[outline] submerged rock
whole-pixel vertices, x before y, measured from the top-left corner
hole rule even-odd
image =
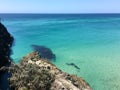
[[[38,52],[33,52],[31,53],[22,59],[22,63],[21,61],[20,65],[14,65],[9,69],[12,73],[12,77],[10,79],[10,83],[12,87],[14,87],[15,90],[92,90],[88,83],[83,79],[75,75],[71,75],[64,72],[63,72],[59,69],[53,64],[47,60],[41,58]]]
[[[32,47],[34,50],[35,51],[39,52],[42,58],[45,58],[49,60],[55,60],[56,58],[55,54],[54,54],[50,48],[44,46],[36,45],[32,45]]]
[[[74,67],[79,70],[80,70],[80,66],[79,68],[76,64],[72,63],[66,63],[66,65],[69,65]]]

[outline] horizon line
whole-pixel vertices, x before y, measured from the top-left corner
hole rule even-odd
[[[9,12],[11,13],[0,13],[1,14],[120,14],[120,13],[100,13],[102,12],[98,13],[32,13],[30,12],[26,13],[22,12],[24,13],[20,12],[19,13],[17,12],[18,13],[11,12],[13,13]]]

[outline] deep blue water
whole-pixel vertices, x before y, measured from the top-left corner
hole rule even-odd
[[[94,90],[119,90],[120,88],[120,72],[119,74],[120,66],[120,14],[0,14],[2,21],[6,26],[7,27],[9,32],[14,36],[15,40],[15,44],[13,47],[13,53],[12,57],[16,63],[19,63],[22,57],[34,50],[31,47],[32,44],[41,45],[43,45],[50,48],[56,55],[56,61],[52,63],[56,64],[60,69],[61,69],[66,72],[73,74],[77,74],[77,75],[82,77],[92,86]],[[79,72],[76,68],[66,65],[66,63],[74,63],[81,68]]]

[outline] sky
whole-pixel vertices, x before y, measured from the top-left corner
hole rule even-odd
[[[0,0],[0,13],[120,13],[120,0]]]

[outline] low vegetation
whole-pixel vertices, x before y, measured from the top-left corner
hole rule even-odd
[[[22,66],[23,65],[18,65],[12,64],[12,65],[9,70],[12,74],[12,77],[10,79],[10,84],[11,88],[15,89],[16,90],[49,90],[51,86],[51,84],[54,80],[54,76],[53,75],[49,73],[49,71],[45,69],[34,64],[32,64],[28,63],[30,64],[25,64]]]

